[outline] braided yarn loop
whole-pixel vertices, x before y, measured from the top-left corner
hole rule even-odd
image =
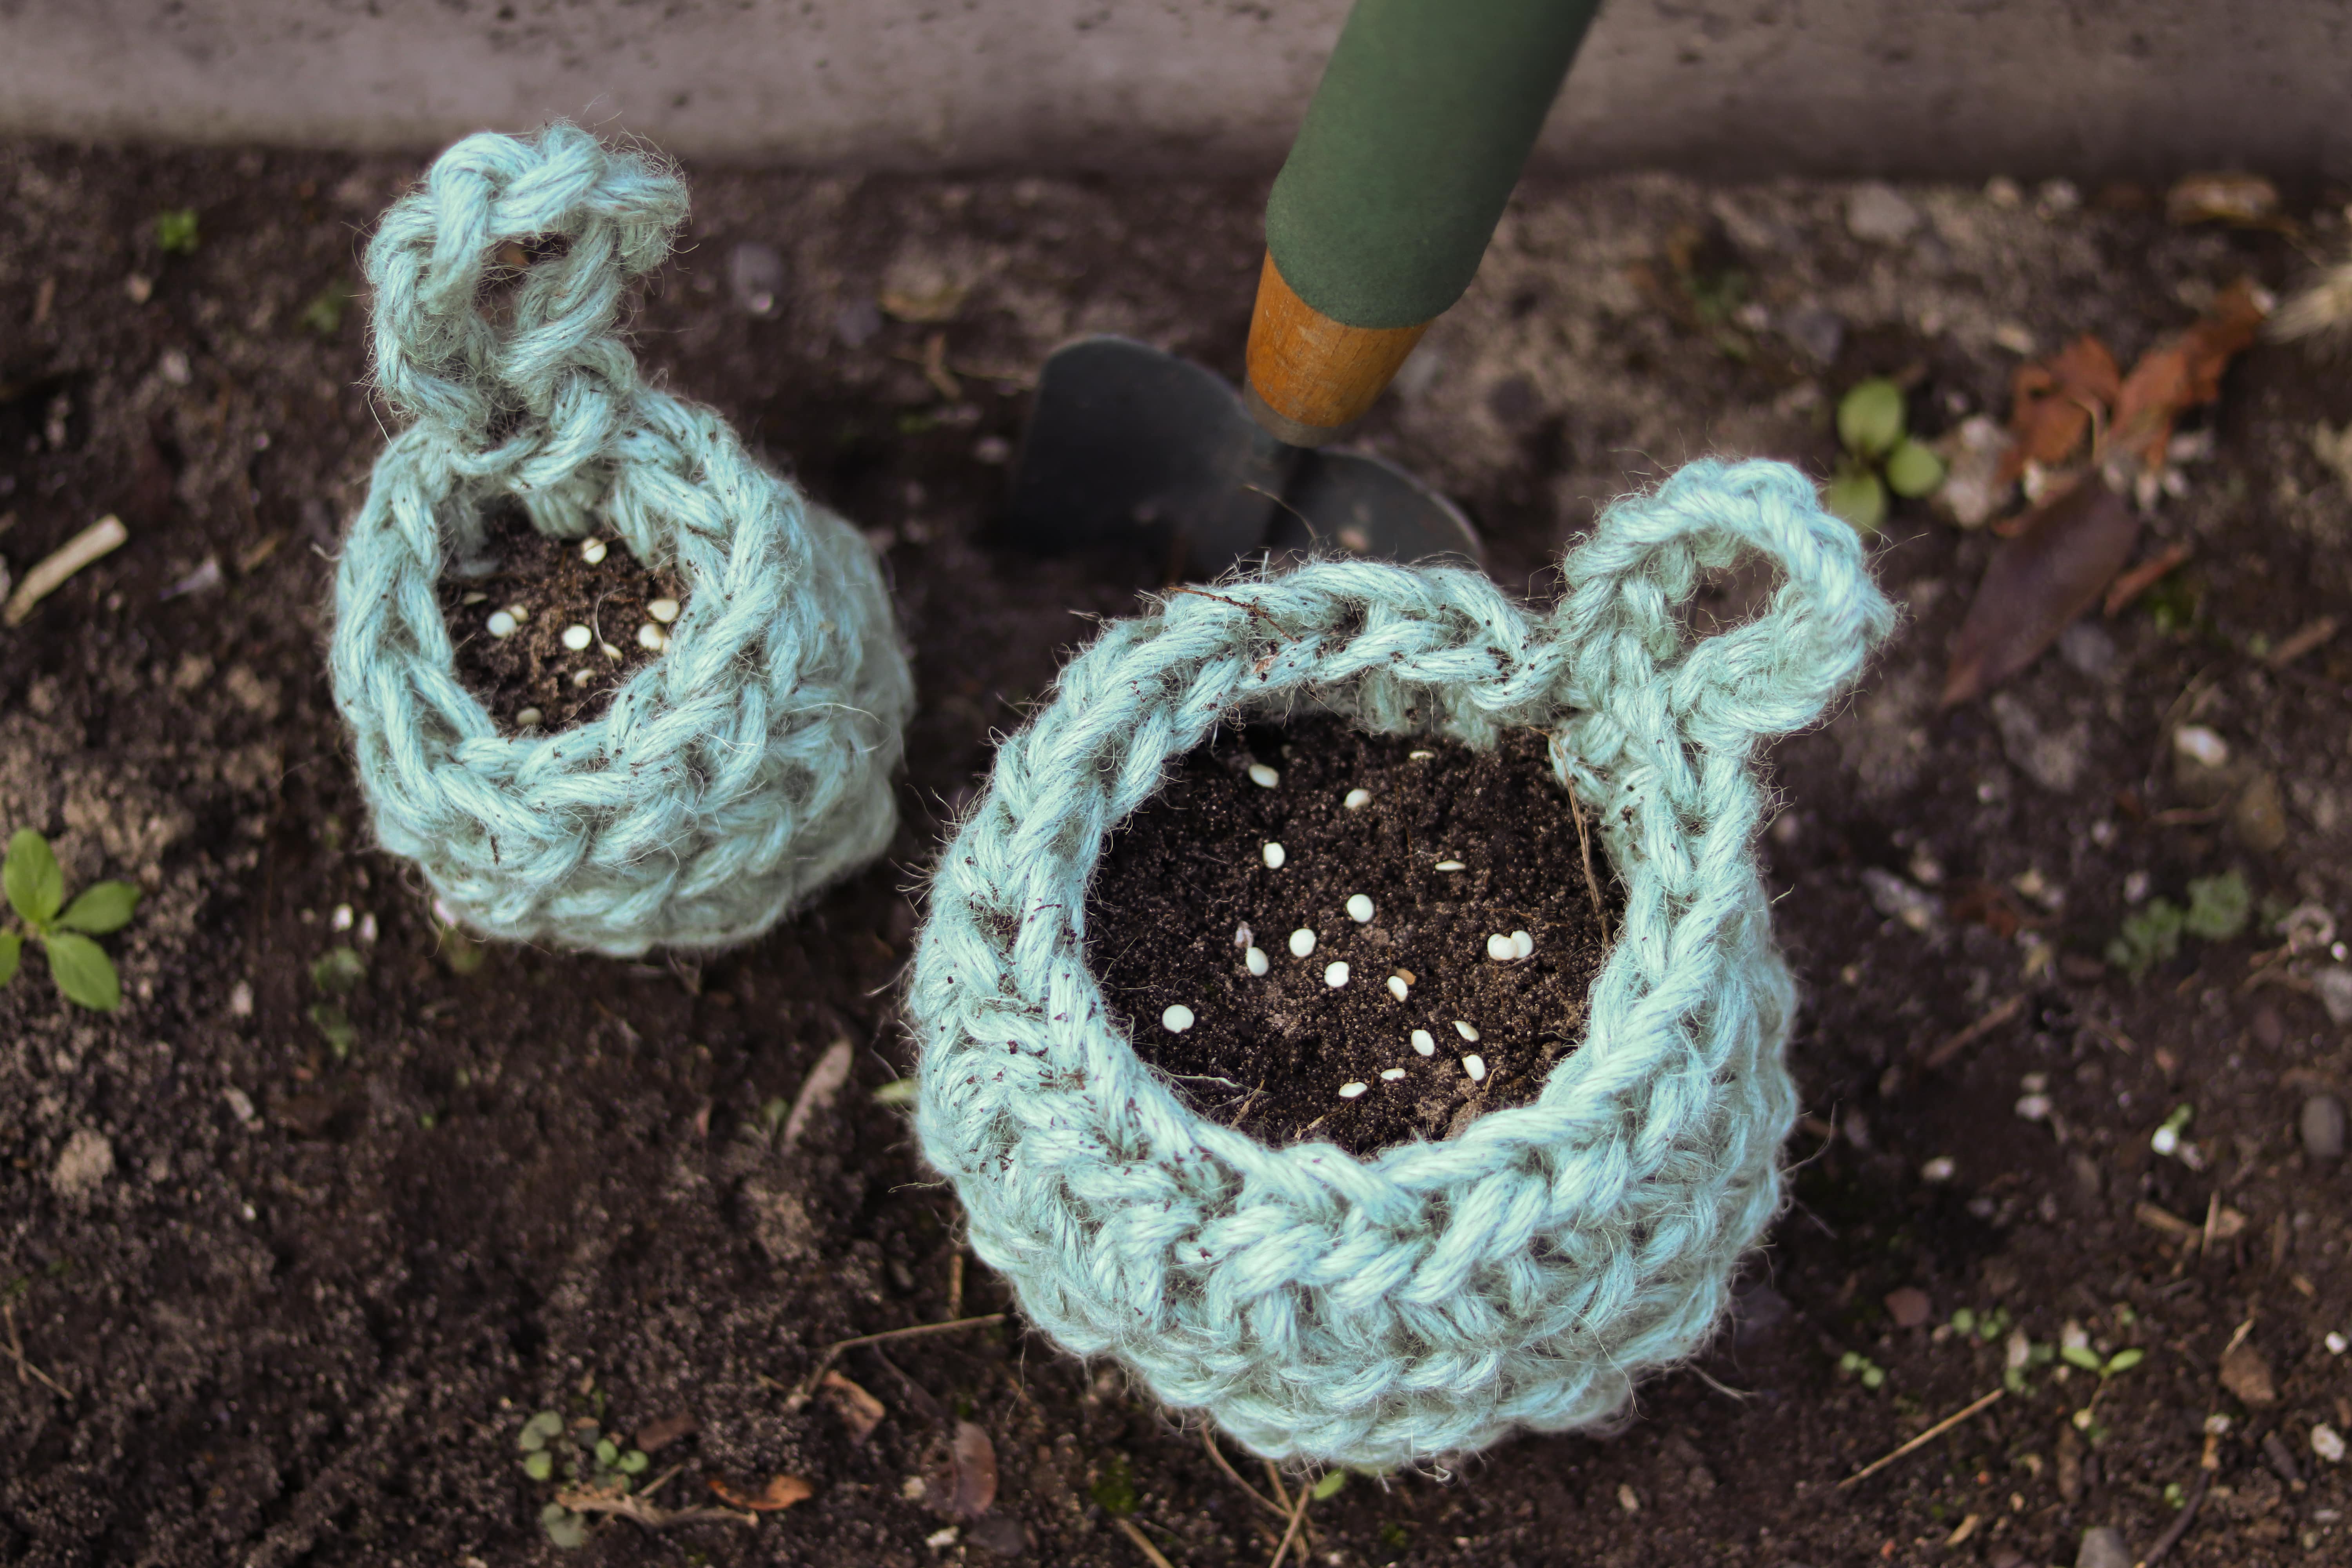
[[[1567,593],[1552,613],[1531,614],[1475,572],[1335,561],[1171,598],[1155,613],[1113,624],[1064,671],[1051,702],[999,752],[992,781],[937,869],[908,998],[921,1049],[916,1124],[927,1156],[960,1193],[977,1254],[1013,1280],[1027,1315],[1071,1352],[1116,1356],[1171,1407],[1203,1410],[1261,1455],[1384,1468],[1483,1447],[1517,1427],[1559,1431],[1614,1415],[1640,1373],[1689,1354],[1724,1310],[1731,1272],[1781,1202],[1778,1153],[1796,1110],[1783,1055],[1795,1003],[1752,849],[1766,799],[1753,759],[1759,741],[1812,722],[1893,624],[1853,530],[1820,510],[1812,485],[1785,464],[1689,465],[1652,494],[1618,502],[1565,562]],[[1198,1115],[1135,1052],[1087,965],[1086,893],[1108,832],[1155,794],[1169,762],[1227,722],[1307,703],[1339,710],[1370,732],[1434,734],[1488,750],[1510,726],[1543,729],[1559,781],[1597,814],[1626,899],[1621,933],[1592,987],[1586,1041],[1553,1068],[1535,1102],[1483,1115],[1451,1141],[1402,1144],[1360,1161],[1325,1142],[1273,1149]],[[1765,615],[1691,645],[1675,619],[1703,572],[1754,551],[1776,562],[1783,580]]]
[[[615,953],[729,943],[754,936],[826,882],[880,854],[896,826],[890,784],[913,692],[877,563],[857,531],[753,460],[719,415],[646,385],[618,325],[630,285],[659,266],[688,211],[684,184],[667,169],[560,122],[528,139],[480,133],[456,143],[386,215],[367,252],[378,387],[413,423],[383,451],[338,565],[331,672],[381,843],[415,862],[455,915],[488,934]],[[552,538],[613,532],[646,568],[676,570],[688,589],[668,650],[631,675],[595,719],[555,733],[505,732],[459,681],[434,587],[446,563],[483,553],[487,508],[509,498]],[[502,246],[537,248],[503,312],[489,308]]]

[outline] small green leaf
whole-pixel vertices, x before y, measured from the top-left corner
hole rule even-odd
[[[2101,1371],[2102,1362],[2096,1353],[2086,1346],[2079,1344],[2069,1344],[2063,1347],[2060,1352],[2062,1358],[2071,1365],[2095,1373]]]
[[[119,1009],[121,1002],[119,977],[112,963],[98,944],[83,935],[54,931],[43,939],[52,974],[68,999],[85,1008],[109,1013]]]
[[[199,236],[198,216],[194,208],[165,209],[154,220],[159,247],[168,255],[191,255],[197,249]]]
[[[1864,535],[1875,532],[1885,518],[1887,503],[1885,489],[1877,474],[1863,469],[1843,469],[1828,484],[1823,496],[1824,508]]]
[[[315,988],[331,995],[344,995],[354,989],[366,973],[366,962],[350,946],[339,946],[330,950],[312,963],[310,975]]]
[[[0,931],[0,986],[4,986],[13,980],[20,964],[23,938],[19,932]]]
[[[875,1089],[871,1097],[875,1104],[889,1107],[904,1106],[914,1102],[918,1092],[918,1080],[908,1078],[895,1080]]]
[[[1898,496],[1914,499],[1932,494],[1945,482],[1945,465],[1934,452],[1916,440],[1905,439],[1896,446],[1886,460],[1885,478],[1888,487]]]
[[[1894,381],[1874,377],[1856,384],[1841,398],[1837,412],[1837,426],[1842,444],[1858,455],[1874,459],[1889,452],[1904,438],[1905,415],[1903,393]]]
[[[346,1011],[339,1003],[322,1001],[312,1005],[308,1011],[309,1018],[326,1039],[334,1056],[340,1060],[348,1057],[357,1039],[356,1027]]]
[[[55,923],[63,929],[92,934],[104,934],[120,929],[131,921],[142,893],[137,887],[120,881],[100,881],[83,890],[65,910]]]
[[[1950,1318],[1950,1326],[1957,1332],[1963,1334],[1973,1334],[1977,1327],[1977,1318],[1974,1310],[1965,1306],[1956,1310]]]
[[[347,309],[355,295],[347,279],[339,278],[323,289],[306,304],[298,319],[300,327],[321,337],[332,337],[338,332]]]
[[[541,1411],[533,1415],[526,1425],[526,1431],[534,1431],[541,1436],[542,1442],[561,1435],[563,1429],[563,1418],[558,1412],[551,1409]]]
[[[2120,1351],[2108,1360],[2103,1371],[2102,1376],[2111,1377],[2131,1370],[2140,1364],[2145,1359],[2145,1351],[2136,1346]]]
[[[0,863],[0,886],[4,886],[6,899],[16,913],[36,929],[45,929],[62,905],[64,890],[62,875],[46,838],[32,829],[19,829],[10,840],[4,863]]]
[[[575,1513],[558,1503],[549,1503],[542,1510],[541,1518],[542,1528],[551,1544],[561,1550],[572,1550],[583,1545],[587,1538],[587,1519],[583,1515]]]
[[[2192,879],[2187,887],[2191,905],[2181,921],[2188,933],[2210,941],[2226,941],[2238,935],[2247,925],[2252,907],[2252,893],[2242,874],[2234,869],[2217,877]]]
[[[1319,1479],[1311,1489],[1310,1495],[1313,1500],[1324,1500],[1335,1495],[1346,1486],[1349,1478],[1346,1469],[1333,1469]]]
[[[594,1454],[595,1461],[599,1467],[609,1468],[614,1465],[620,1456],[617,1447],[611,1439],[601,1439],[595,1444]]]
[[[1881,1368],[1873,1364],[1865,1366],[1861,1374],[1861,1382],[1865,1388],[1874,1391],[1882,1386],[1885,1380],[1885,1372]]]
[[[633,1448],[621,1455],[616,1467],[622,1473],[634,1476],[642,1473],[649,1468],[650,1460],[648,1455],[638,1449]]]
[[[522,1467],[530,1479],[544,1482],[551,1477],[553,1465],[553,1455],[542,1447],[527,1453],[522,1462]]]

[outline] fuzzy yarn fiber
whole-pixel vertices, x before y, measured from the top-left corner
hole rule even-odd
[[[528,139],[482,133],[456,143],[386,215],[367,252],[378,387],[413,423],[383,451],[338,564],[331,673],[381,843],[414,861],[458,918],[488,934],[618,954],[729,943],[758,934],[814,889],[881,852],[896,824],[890,784],[913,695],[878,566],[860,535],[752,459],[719,415],[646,385],[617,328],[629,284],[658,267],[688,210],[684,184],[669,170],[560,122]],[[505,731],[458,681],[434,586],[447,563],[482,552],[487,506],[512,497],[543,534],[568,539],[609,531],[646,567],[677,569],[688,589],[668,650],[630,677],[600,717],[557,733]],[[510,240],[543,252],[515,282],[496,259]],[[503,281],[513,289],[501,321],[493,291]]]
[[[1806,725],[1849,683],[1893,621],[1852,529],[1819,509],[1813,485],[1784,464],[1696,462],[1648,496],[1618,502],[1564,563],[1567,592],[1554,612],[1531,614],[1475,572],[1335,561],[1170,598],[1157,613],[1113,624],[1064,671],[1049,705],[1000,749],[992,781],[938,868],[909,991],[921,1050],[917,1123],[924,1152],[961,1194],[976,1253],[1013,1281],[1027,1315],[1071,1352],[1116,1356],[1171,1406],[1205,1411],[1261,1455],[1382,1468],[1481,1447],[1516,1427],[1559,1430],[1608,1419],[1628,1400],[1635,1374],[1689,1354],[1723,1311],[1733,1268],[1780,1205],[1778,1152],[1796,1113],[1783,1052],[1795,1003],[1752,849],[1766,799],[1752,757],[1759,740]],[[1086,892],[1108,832],[1156,792],[1167,763],[1225,723],[1308,704],[1338,710],[1371,732],[1439,734],[1486,750],[1510,726],[1545,730],[1558,777],[1597,814],[1626,898],[1621,933],[1592,987],[1586,1042],[1554,1068],[1534,1103],[1482,1116],[1452,1141],[1402,1145],[1360,1161],[1325,1142],[1273,1149],[1201,1117],[1137,1057],[1087,964]],[[1783,574],[1768,614],[1692,644],[1675,618],[1702,573],[1753,550]]]

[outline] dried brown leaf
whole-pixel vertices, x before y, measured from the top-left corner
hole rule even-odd
[[[692,1434],[699,1427],[698,1417],[690,1412],[681,1412],[646,1424],[636,1430],[634,1438],[635,1447],[649,1455]]]
[[[2063,464],[2116,399],[2121,375],[2112,354],[2100,339],[2087,332],[2048,358],[2020,366],[2012,380],[2012,406],[2010,427],[2015,440],[2003,458],[1999,477],[2003,483],[2017,477],[2029,460],[2047,468]]]
[[[2221,377],[2231,359],[2252,343],[2268,311],[2242,279],[2220,295],[2209,313],[2177,337],[2146,353],[2125,380],[2116,400],[2114,418],[2100,448],[2136,455],[2150,469],[2161,465],[2175,421],[2189,409],[2218,398]]]
[[[2221,1381],[2230,1393],[2250,1406],[2263,1407],[2274,1404],[2277,1398],[2273,1374],[2267,1360],[2257,1347],[2246,1341],[2231,1345],[2221,1357],[2220,1371]]]
[[[998,1489],[998,1469],[992,1444],[984,1429],[968,1420],[956,1422],[944,1467],[930,1477],[929,1494],[932,1506],[964,1521],[977,1520],[993,1505]]]
[[[1927,1293],[1916,1287],[1903,1287],[1887,1294],[1883,1300],[1892,1320],[1897,1327],[1906,1329],[1918,1327],[1926,1323],[1932,1312],[1932,1303]]]
[[[828,1371],[819,1384],[827,1400],[849,1429],[853,1444],[862,1444],[887,1414],[887,1408],[878,1399],[859,1384],[835,1371]]]
[[[2139,534],[2139,521],[2116,494],[2091,477],[2043,500],[2021,532],[1997,545],[1954,646],[1942,700],[1945,707],[1975,699],[2022,670],[2044,651],[2069,623],[2091,606],[2128,559]]]
[[[780,1511],[808,1499],[815,1493],[813,1482],[797,1476],[781,1473],[772,1477],[758,1496],[748,1498],[737,1493],[715,1478],[708,1482],[710,1489],[724,1500],[737,1507],[758,1512]]]

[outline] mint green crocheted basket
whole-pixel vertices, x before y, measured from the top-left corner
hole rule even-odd
[[[1795,1113],[1783,1053],[1795,1003],[1752,849],[1766,800],[1753,761],[1759,741],[1811,722],[1892,625],[1853,530],[1820,510],[1812,485],[1784,464],[1702,462],[1612,510],[1565,563],[1567,595],[1551,614],[1530,613],[1477,573],[1336,561],[1169,600],[1157,613],[1113,624],[1065,670],[1050,704],[1001,748],[992,781],[939,866],[908,994],[921,1048],[917,1125],[924,1151],[964,1202],[973,1249],[1013,1283],[1026,1315],[1073,1352],[1117,1357],[1171,1406],[1204,1410],[1262,1455],[1383,1468],[1482,1447],[1515,1428],[1565,1429],[1612,1416],[1642,1373],[1691,1353],[1724,1310],[1730,1273],[1780,1204],[1778,1152]],[[1484,1115],[1451,1142],[1407,1143],[1360,1161],[1325,1142],[1273,1149],[1206,1120],[1138,1058],[1087,966],[1085,895],[1108,832],[1156,792],[1167,763],[1224,724],[1306,704],[1340,711],[1371,732],[1439,735],[1487,750],[1507,727],[1545,730],[1559,780],[1597,815],[1626,899],[1621,934],[1591,989],[1589,1030],[1529,1104]],[[1757,551],[1784,574],[1768,614],[1693,645],[1676,620],[1702,573]]]

